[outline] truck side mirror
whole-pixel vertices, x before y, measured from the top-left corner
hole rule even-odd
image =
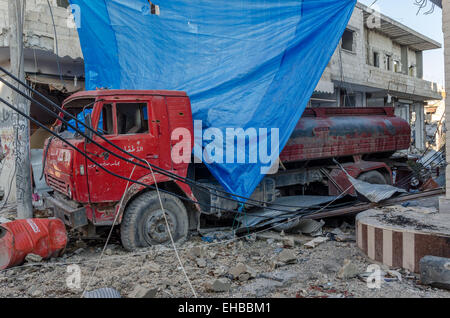
[[[92,122],[91,115],[90,113],[85,115],[85,125],[90,128],[92,129]],[[88,139],[92,139],[93,135],[93,133],[91,129],[85,128],[85,135],[87,135]]]

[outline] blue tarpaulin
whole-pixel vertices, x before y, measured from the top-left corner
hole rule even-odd
[[[271,164],[261,155],[254,161],[255,154],[266,153],[275,159],[287,142],[337,45],[352,13],[357,0],[174,0],[154,1],[155,8],[149,0],[70,0],[77,25],[85,62],[86,89],[106,88],[113,89],[158,89],[187,91],[191,99],[194,120],[201,121],[201,130],[196,132],[196,151],[206,149],[206,163],[211,172],[227,190],[238,195],[249,196],[264,176],[264,168]],[[246,150],[244,156],[237,151],[227,154],[230,148],[220,150],[217,145],[226,144],[227,129],[241,128],[249,134],[245,139]],[[270,147],[279,137],[279,147]],[[237,137],[232,143],[238,146]],[[251,132],[256,132],[256,138]]]

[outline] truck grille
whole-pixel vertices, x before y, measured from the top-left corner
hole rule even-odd
[[[47,176],[47,182],[49,186],[58,191],[64,193],[62,194],[67,194],[67,187],[65,182],[54,177],[49,174]]]

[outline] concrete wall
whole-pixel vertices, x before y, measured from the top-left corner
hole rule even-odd
[[[49,8],[46,0],[27,0],[26,5],[26,12],[24,28],[24,36],[25,47],[49,50],[55,53],[55,39],[53,26]],[[56,27],[58,42],[59,55],[63,57],[68,56],[74,58],[78,58],[82,57],[81,49],[78,38],[77,30],[74,28],[69,28],[68,23],[70,15],[69,11],[65,8],[56,6],[56,0],[50,0]],[[0,47],[8,47],[9,43],[8,32],[9,28],[8,13],[8,0],[0,0]]]

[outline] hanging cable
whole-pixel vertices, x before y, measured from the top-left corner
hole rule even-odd
[[[157,172],[170,178],[193,186],[203,191],[211,191],[223,193],[229,195],[233,197],[227,197],[215,193],[215,196],[227,199],[235,202],[242,203],[242,200],[237,200],[233,198],[234,197],[242,198],[244,200],[249,201],[246,204],[261,208],[267,208],[269,207],[256,204],[251,202],[255,202],[261,204],[278,206],[292,208],[302,208],[298,206],[292,206],[267,202],[253,199],[246,197],[233,194],[223,190],[206,186],[188,178],[180,176],[156,166],[151,165]],[[98,143],[76,127],[72,125],[63,118],[38,101],[18,90],[16,91],[26,98],[32,101],[39,107],[59,120],[64,123],[85,138],[106,152],[118,158],[134,165],[137,165],[148,170],[148,167],[134,162],[129,159],[115,153]],[[18,79],[0,66],[0,70],[48,101],[53,106],[60,111],[85,127],[110,145],[124,153],[144,163],[143,159],[136,156],[122,149],[110,141],[91,127],[90,127],[71,114],[48,99],[43,95]],[[0,81],[15,91],[15,87],[4,79],[0,77]],[[291,212],[287,210],[271,209],[276,211]],[[102,100],[98,100],[90,104],[94,104]]]
[[[131,182],[152,190],[156,190],[155,186],[144,183],[140,181],[131,179],[117,174],[109,170],[104,167],[81,150],[76,147],[65,139],[51,130],[47,127],[35,119],[27,115],[11,104],[7,101],[0,97],[0,102],[4,104],[18,113],[31,121],[65,143],[74,150],[79,153],[96,166],[100,169],[113,176],[123,180]],[[202,206],[205,206],[209,208],[214,208],[226,212],[234,214],[241,212],[235,210],[231,210],[197,201],[191,199],[186,197],[166,190],[160,189],[161,192],[165,193],[191,203]],[[281,216],[270,217],[261,215],[252,214],[266,219],[283,219],[283,217]],[[271,207],[265,207],[265,209],[273,210],[278,211],[282,211],[284,210],[269,208]],[[303,209],[294,212],[303,212],[309,209]],[[286,212],[292,213],[293,211],[289,210]],[[315,208],[314,206],[309,208]]]

